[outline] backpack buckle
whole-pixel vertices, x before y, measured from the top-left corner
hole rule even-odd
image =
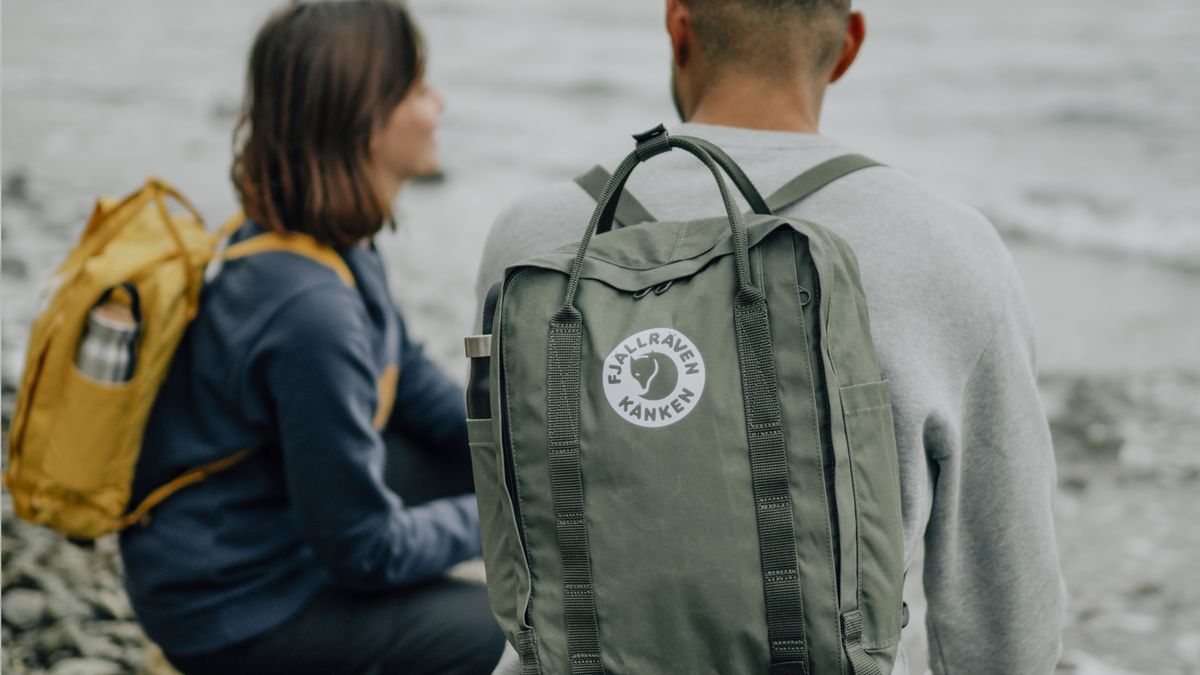
[[[646,131],[632,135],[633,137],[638,144],[644,143],[658,136],[666,135],[667,131],[664,125],[661,123]]]
[[[645,161],[659,154],[669,151],[671,147],[669,143],[669,135],[664,125],[660,123],[652,129],[632,135],[636,142],[635,152],[640,161]]]

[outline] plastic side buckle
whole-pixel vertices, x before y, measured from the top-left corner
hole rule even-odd
[[[660,123],[655,127],[639,134],[634,134],[633,137],[637,143],[635,151],[640,161],[645,161],[657,155],[670,150],[669,135],[664,125]]]

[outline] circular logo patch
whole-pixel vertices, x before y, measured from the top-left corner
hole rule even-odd
[[[630,423],[645,427],[664,427],[679,421],[694,409],[700,400],[705,382],[704,362],[699,351],[691,340],[678,331],[666,328],[656,328],[641,331],[621,341],[604,361],[603,375],[606,398],[616,413]]]

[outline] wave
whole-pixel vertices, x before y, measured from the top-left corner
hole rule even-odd
[[[1005,238],[1051,244],[1068,249],[1143,259],[1149,262],[1200,274],[1200,213],[1154,208],[1145,204],[1112,204],[1091,195],[1029,193],[1018,199],[988,200],[982,209]]]

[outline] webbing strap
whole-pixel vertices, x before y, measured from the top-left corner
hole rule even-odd
[[[212,238],[214,245],[218,245],[234,234],[242,225],[246,220],[244,213],[239,210],[232,215],[217,231],[212,234]]]
[[[536,650],[536,636],[532,627],[518,631],[516,648],[521,664],[521,675],[541,675],[541,669]]]
[[[856,171],[874,166],[879,166],[878,162],[862,155],[850,154],[833,158],[806,171],[790,181],[770,195],[766,200],[771,212],[776,213],[804,199],[833,182]]]
[[[766,205],[771,213],[776,213],[803,200],[836,180],[862,169],[883,165],[863,155],[852,154],[839,156],[815,166],[787,183],[766,198]],[[626,189],[621,196],[617,211],[617,220],[623,225],[652,222],[657,219]],[[576,178],[576,182],[595,199],[599,200],[604,187],[611,176],[607,170],[598,165]],[[738,166],[725,156],[730,166]],[[707,143],[710,154],[715,146]],[[626,209],[627,203],[633,207]]]
[[[881,670],[874,660],[866,653],[862,643],[862,615],[860,610],[845,613],[842,617],[842,623],[843,643],[850,662],[853,675],[882,675]]]
[[[640,223],[656,221],[655,217],[636,199],[632,193],[625,191],[620,197],[617,208],[615,219],[623,226],[632,226]],[[598,165],[573,180],[595,200],[599,201],[607,184],[611,177],[610,173],[601,166]]]
[[[243,449],[224,458],[194,468],[154,490],[131,511],[119,519],[115,525],[115,530],[122,530],[147,518],[150,510],[183,488],[203,481],[215,474],[231,468],[250,456],[256,451],[255,447]]]
[[[807,645],[803,620],[803,608],[795,538],[795,529],[781,410],[766,301],[761,298],[750,304],[738,303],[735,307],[735,326],[745,414],[763,581],[772,673],[801,675],[808,672]]]
[[[580,449],[580,403],[582,336],[582,320],[577,312],[571,317],[557,317],[549,325],[547,393],[546,405],[549,463],[552,499],[563,570],[564,614],[572,675],[598,675],[604,673],[601,659],[587,525],[585,520]]]
[[[314,260],[335,272],[348,287],[355,287],[355,279],[352,272],[341,257],[331,248],[320,243],[314,238],[304,233],[294,232],[284,234],[272,231],[256,235],[228,247],[222,255],[225,260],[231,260],[267,252],[287,252]]]

